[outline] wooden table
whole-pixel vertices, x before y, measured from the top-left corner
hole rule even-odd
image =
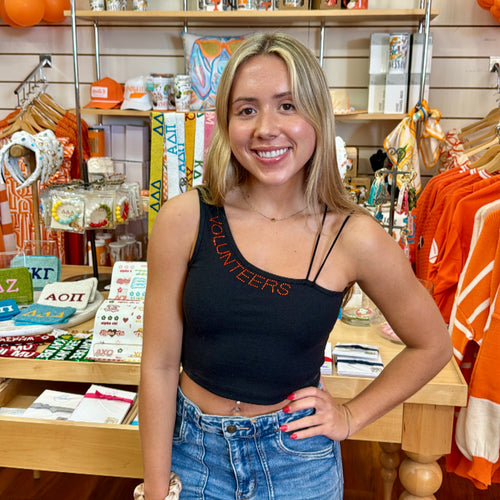
[[[393,410],[373,423],[351,436],[350,439],[380,442],[383,451],[381,455],[382,475],[384,482],[384,499],[389,500],[396,475],[399,444],[408,457],[399,466],[400,480],[406,491],[401,495],[400,500],[421,498],[427,500],[433,499],[442,482],[442,471],[436,460],[451,451],[454,412],[456,406],[465,406],[467,402],[467,385],[455,361],[453,359],[440,373],[413,396]],[[378,345],[385,366],[402,350],[403,346],[382,338],[373,328],[353,326],[338,321],[330,337],[333,346],[338,342],[373,344]],[[351,399],[368,385],[371,379],[334,375],[324,377],[326,387],[334,397],[343,402]]]

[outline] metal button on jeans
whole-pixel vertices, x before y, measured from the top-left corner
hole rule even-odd
[[[231,434],[236,432],[237,430],[237,429],[236,425],[232,424],[228,425],[226,429],[227,431],[227,432],[231,433]]]

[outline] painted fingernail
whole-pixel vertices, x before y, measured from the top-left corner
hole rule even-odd
[[[297,439],[297,434],[293,433],[295,434],[290,435],[290,438],[293,439]]]
[[[281,425],[279,428],[280,431],[286,431],[288,430],[288,426],[286,425]]]
[[[285,413],[288,413],[290,411],[290,407],[289,406],[285,406],[282,411]]]
[[[292,394],[291,394],[288,396],[287,397],[288,400],[294,400],[296,396],[293,392]]]

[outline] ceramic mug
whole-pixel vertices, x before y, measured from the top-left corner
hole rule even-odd
[[[109,11],[122,11],[127,10],[127,2],[123,0],[106,0],[106,10]]]
[[[93,11],[104,11],[105,9],[105,0],[90,0],[90,9]]]

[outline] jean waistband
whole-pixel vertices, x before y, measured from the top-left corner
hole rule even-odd
[[[280,426],[291,421],[313,413],[313,410],[302,410],[292,413],[286,413],[281,410],[271,413],[253,417],[235,416],[224,416],[204,414],[197,405],[187,398],[179,387],[177,397],[177,411],[178,415],[187,417],[204,431],[226,436],[227,437],[250,437],[257,434],[262,435],[278,432]]]

